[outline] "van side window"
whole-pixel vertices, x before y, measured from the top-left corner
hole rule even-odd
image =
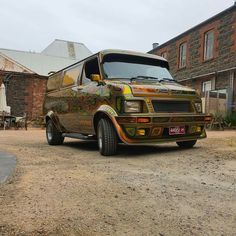
[[[90,60],[86,62],[85,61],[84,72],[82,82],[82,84],[86,84],[90,82],[91,82],[90,77],[93,74],[100,74],[98,62],[98,59],[96,58],[94,58]]]
[[[82,81],[81,84],[84,85],[85,85],[91,82],[91,80],[85,76],[85,68],[83,71]]]
[[[53,91],[54,90],[58,90],[61,84],[62,76],[62,72],[58,72],[60,73],[56,73],[49,77],[47,84],[47,92]]]
[[[78,64],[80,65],[76,65],[76,66],[71,68],[66,71],[65,71],[63,79],[62,87],[65,87],[70,86],[78,83],[77,82],[77,81],[80,76],[82,69],[82,64]]]

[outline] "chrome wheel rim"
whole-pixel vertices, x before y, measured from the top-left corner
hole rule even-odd
[[[102,129],[100,125],[98,128],[98,144],[100,151],[102,148]]]
[[[50,142],[52,139],[52,128],[51,124],[48,124],[47,127],[47,131],[46,129],[47,133],[47,137]]]

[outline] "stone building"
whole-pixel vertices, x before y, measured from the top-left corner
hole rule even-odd
[[[0,86],[3,81],[6,88],[7,105],[11,107],[11,114],[15,116],[23,116],[26,112],[28,119],[32,120],[42,115],[43,104],[48,74],[53,71],[57,71],[63,68],[87,57],[93,53],[84,45],[80,43],[64,41],[57,39],[40,53],[30,52],[0,48]]]
[[[183,84],[193,87],[203,96],[205,95],[207,91],[218,91],[221,93],[225,93],[227,98],[227,107],[228,111],[235,109],[236,101],[236,3],[234,5],[196,26],[160,45],[156,45],[149,53],[156,54],[165,57],[169,62],[171,71],[174,77]]]

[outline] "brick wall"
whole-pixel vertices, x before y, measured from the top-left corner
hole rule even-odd
[[[36,78],[35,80],[34,78],[32,85],[33,83],[33,104],[32,111],[33,117],[37,117],[42,115],[43,113],[43,105],[46,89],[46,84],[47,80],[45,79],[40,78]]]
[[[37,75],[28,74],[24,74],[12,74],[11,78],[6,86],[7,104],[11,107],[11,111],[12,115],[17,116],[22,116],[26,112],[29,119],[34,119],[42,115],[43,104],[46,87],[47,77],[41,77]],[[3,75],[0,79],[0,84],[3,79]]]
[[[236,112],[236,72],[234,72],[234,85],[233,92],[234,90],[233,95],[233,100],[235,105],[234,109]]]

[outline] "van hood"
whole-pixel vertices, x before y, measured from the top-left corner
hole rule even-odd
[[[180,94],[196,95],[196,91],[195,90],[188,87],[182,85],[177,82],[173,81],[167,81],[151,83],[147,83],[124,81],[109,81],[108,83],[118,89],[124,87],[124,85],[128,85],[130,88],[133,94],[133,96],[154,96],[160,94],[165,94],[172,95],[177,94],[182,95]]]

